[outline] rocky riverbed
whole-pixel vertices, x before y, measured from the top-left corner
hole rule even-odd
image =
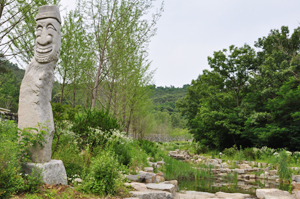
[[[132,182],[126,184],[126,186],[130,186],[135,190],[130,192],[133,198],[146,199],[222,199],[249,199],[253,198],[262,199],[300,199],[300,175],[293,175],[292,184],[293,190],[291,194],[289,192],[280,190],[275,188],[266,188],[261,189],[254,185],[252,185],[256,190],[254,195],[238,193],[229,193],[219,192],[213,193],[182,190],[180,192],[177,180],[165,181],[164,173],[153,173],[153,167],[158,168],[162,166],[165,162],[161,161],[159,162],[149,162],[150,167],[144,168],[144,171],[140,171],[135,175],[128,175],[127,179]],[[237,173],[238,179],[241,186],[247,186],[247,182],[258,180],[258,179],[266,181],[274,185],[274,187],[279,184],[279,178],[277,174],[277,170],[270,170],[270,166],[265,163],[261,163],[244,161],[235,161],[234,164],[237,168],[231,169],[228,167],[233,163],[229,161],[226,162],[221,159],[212,159],[197,155],[191,155],[187,153],[189,152],[176,150],[169,153],[169,156],[187,162],[191,161],[196,164],[204,163],[212,167],[211,171],[216,178],[220,178],[230,173]],[[291,168],[297,171],[298,168]],[[266,186],[270,186],[266,182]]]

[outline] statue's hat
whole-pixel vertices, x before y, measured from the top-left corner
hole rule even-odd
[[[37,15],[36,16],[36,21],[42,19],[48,18],[52,18],[56,19],[61,25],[61,20],[59,8],[55,5],[46,5],[39,7],[39,11]]]

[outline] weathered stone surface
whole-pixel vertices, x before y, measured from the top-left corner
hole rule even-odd
[[[140,171],[138,175],[138,181],[141,182],[151,183],[154,182],[156,174],[147,172]]]
[[[145,172],[149,172],[153,173],[153,167],[145,167],[144,170]]]
[[[270,175],[277,175],[277,170],[271,170],[269,171]]]
[[[173,184],[157,183],[159,184],[155,183],[150,183],[145,186],[149,189],[163,191],[165,191],[169,192],[173,194],[175,194],[176,189],[174,185]]]
[[[249,194],[233,193],[217,192],[215,195],[220,198],[224,198],[237,199],[245,199],[251,197]]]
[[[34,57],[25,70],[25,74],[20,87],[19,106],[18,115],[19,117],[18,128],[22,129],[30,127],[39,129],[39,131],[44,130],[48,133],[44,136],[46,142],[43,147],[36,146],[31,148],[32,158],[32,162],[39,163],[49,162],[51,159],[51,148],[54,132],[54,126],[52,108],[50,103],[51,99],[52,88],[54,83],[54,70],[59,57],[61,43],[60,22],[60,16],[58,6],[40,6],[38,14],[36,18],[37,22],[35,49]],[[31,133],[37,133],[37,132],[31,129]],[[47,28],[49,24],[54,28]]]
[[[157,164],[158,165],[163,166],[161,165],[165,165],[165,162],[163,161],[158,161]]]
[[[173,199],[173,195],[171,193],[164,191],[153,191],[149,190],[151,191],[132,191],[129,193],[133,196],[131,197],[138,197],[140,199]]]
[[[300,183],[298,182],[292,182],[291,185],[293,188],[293,189],[297,189],[300,190]]]
[[[165,180],[166,179],[162,176],[158,175],[156,175],[154,181],[154,183],[164,182]]]
[[[35,172],[41,172],[42,178],[43,181],[48,184],[56,184],[60,183],[64,185],[67,185],[67,177],[65,168],[61,160],[50,160],[52,161],[43,164],[41,163],[27,163],[23,166],[23,170],[24,170],[26,174],[30,174],[34,171]]]
[[[239,174],[245,174],[245,170],[243,169],[234,169],[231,171],[236,172]]]
[[[216,195],[211,193],[206,192],[202,192],[192,191],[186,191],[185,194],[202,195],[201,196],[213,197]]]
[[[126,178],[130,181],[132,181],[137,182],[139,178],[139,176],[137,175],[127,175]]]
[[[126,199],[140,199],[137,197],[131,197],[129,198],[123,198]]]
[[[142,183],[134,182],[130,182],[132,183],[127,183],[123,184],[126,186],[130,186],[136,190],[137,191],[147,191],[147,187],[146,184]]]
[[[173,180],[169,181],[165,181],[164,184],[173,184],[175,186],[175,190],[178,191],[179,191],[178,182],[177,180]]]
[[[293,175],[292,178],[293,181],[300,182],[300,175]]]
[[[256,196],[260,199],[295,199],[295,196],[290,194],[290,193],[286,191],[282,191],[278,189],[257,189],[256,192]]]

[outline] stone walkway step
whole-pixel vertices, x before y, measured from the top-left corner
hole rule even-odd
[[[218,192],[215,194],[205,192],[187,191],[183,193],[176,193],[174,199],[253,199],[257,198],[248,194],[234,193],[230,193]]]
[[[173,195],[171,193],[164,191],[153,191],[149,190],[151,191],[132,191],[129,193],[133,196],[131,197],[136,197],[140,199],[173,199]]]

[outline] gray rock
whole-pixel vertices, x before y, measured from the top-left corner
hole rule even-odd
[[[260,199],[295,199],[295,196],[290,194],[290,193],[286,191],[282,191],[278,189],[257,189],[256,192],[256,196]]]
[[[145,167],[144,170],[145,172],[149,172],[153,173],[153,167]]]
[[[173,180],[169,181],[162,182],[165,184],[173,184],[175,187],[175,191],[179,191],[178,182],[177,180]]]
[[[239,174],[245,174],[245,170],[243,169],[233,169],[233,172],[237,172]]]
[[[164,191],[153,191],[149,190],[151,191],[132,191],[129,193],[133,196],[131,197],[138,197],[140,199],[173,199],[173,195],[171,193]]]
[[[140,171],[138,175],[138,181],[140,182],[153,183],[155,179],[156,174],[147,172]]]
[[[202,192],[192,191],[185,191],[185,194],[189,194],[198,195],[206,197],[213,197],[216,195],[211,193],[206,192]]]
[[[127,175],[126,178],[130,181],[132,181],[137,182],[139,178],[139,176],[137,175]]]
[[[158,161],[157,164],[158,165],[163,166],[161,165],[165,165],[165,162],[163,161]]]
[[[127,183],[123,184],[126,186],[130,186],[136,190],[137,191],[147,191],[147,189],[146,184],[142,183],[134,182],[130,182],[132,183]]]
[[[300,175],[293,175],[292,177],[292,181],[300,182]]]
[[[169,192],[173,194],[175,194],[176,188],[173,184],[157,183],[159,184],[154,183],[150,183],[146,185],[148,189],[163,191],[165,191]]]
[[[215,195],[220,198],[224,198],[237,199],[245,199],[251,197],[249,194],[233,193],[217,192]]]
[[[24,164],[23,169],[24,170],[26,174],[32,174],[32,172],[40,172],[42,177],[43,182],[47,183],[48,184],[58,184],[60,183],[64,185],[67,185],[67,176],[65,168],[62,161],[60,160],[50,160],[52,161],[43,164],[41,163],[28,163]]]

